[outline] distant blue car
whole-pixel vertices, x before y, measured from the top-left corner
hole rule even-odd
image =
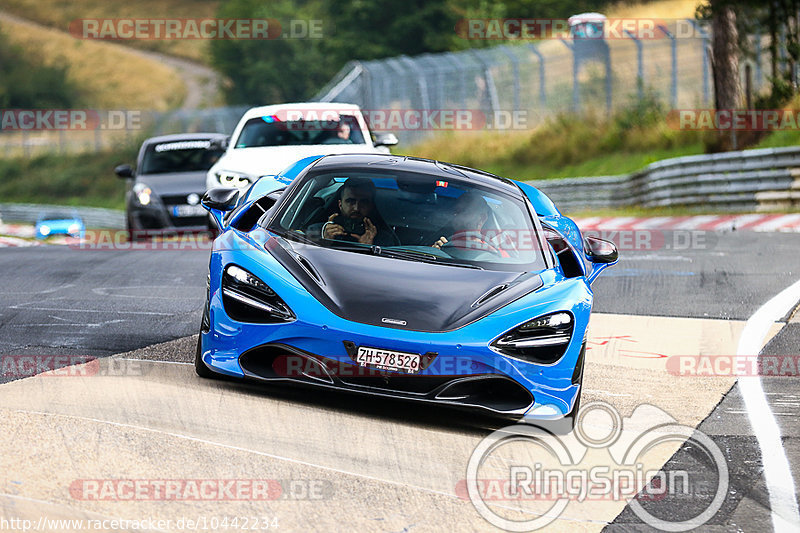
[[[562,215],[545,195],[529,185],[468,168],[423,159],[374,154],[307,157],[276,176],[260,178],[241,198],[237,189],[210,189],[202,201],[222,231],[211,252],[208,293],[195,358],[196,373],[205,378],[224,376],[270,382],[296,383],[479,410],[503,417],[574,420],[579,406],[586,347],[586,332],[593,301],[591,284],[601,271],[618,260],[614,243],[582,236],[574,221]]]
[[[35,235],[37,239],[44,239],[56,235],[64,235],[79,238],[83,237],[85,231],[85,227],[82,220],[75,210],[68,211],[62,210],[52,210],[41,213],[38,217],[35,226]]]

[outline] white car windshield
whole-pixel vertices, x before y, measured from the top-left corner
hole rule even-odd
[[[340,115],[337,120],[296,120],[288,121],[274,115],[252,118],[246,122],[241,131],[235,144],[235,148],[265,147],[278,146],[307,145],[349,144],[365,144],[365,140],[355,116]]]

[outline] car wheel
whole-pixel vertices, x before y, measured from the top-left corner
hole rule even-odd
[[[140,238],[141,234],[141,230],[138,230],[133,223],[131,218],[127,216],[126,221],[126,228],[128,240],[130,242],[137,242]]]
[[[196,352],[194,363],[195,369],[197,375],[203,378],[210,379],[217,379],[219,376],[214,372],[209,369],[202,360],[201,345],[201,337],[198,333]]]

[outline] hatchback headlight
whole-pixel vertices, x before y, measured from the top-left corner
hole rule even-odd
[[[152,190],[145,185],[140,183],[141,184],[136,184],[133,188],[133,192],[137,200],[141,205],[145,206],[150,204],[152,197]]]

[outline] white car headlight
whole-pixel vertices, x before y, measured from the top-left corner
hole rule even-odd
[[[249,176],[240,173],[229,171],[223,171],[225,170],[214,173],[221,186],[226,187],[239,188],[241,189],[249,187],[254,180]]]
[[[51,229],[46,225],[42,225],[41,227],[40,225],[39,231],[41,235],[46,236],[50,234]]]

